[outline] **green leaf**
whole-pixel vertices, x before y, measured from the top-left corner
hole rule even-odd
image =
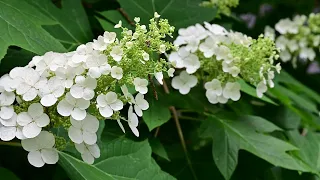
[[[318,114],[316,104],[309,99],[300,97],[301,94],[298,94],[292,91],[292,89],[288,89],[284,87],[280,84],[276,84],[274,88],[269,90],[270,93],[284,104],[285,106],[291,110],[296,114],[301,117],[302,121],[303,122],[309,126],[311,126],[315,128],[320,129],[320,126],[319,117],[314,114]]]
[[[160,126],[170,120],[171,116],[169,108],[169,106],[167,105],[165,96],[158,92],[158,100],[157,100],[153,97],[152,92],[150,93],[148,93],[148,97],[147,99],[149,103],[149,109],[143,112],[143,119],[151,132],[154,128],[155,128]]]
[[[9,72],[9,71],[15,67],[19,66],[21,67],[27,65],[32,58],[35,54],[25,50],[21,49],[22,50],[8,49],[7,53],[3,59],[2,60],[0,66],[0,75],[2,75]]]
[[[310,99],[302,97],[301,94],[298,94],[291,90],[292,89],[287,89],[287,88],[281,85],[278,85],[277,88],[277,90],[281,92],[284,95],[288,96],[292,101],[293,102],[298,106],[304,109],[306,109],[310,111],[313,111],[314,113],[318,113],[317,106],[314,102],[310,101]]]
[[[238,149],[243,149],[265,160],[274,165],[294,170],[307,171],[305,166],[287,153],[289,151],[297,150],[297,148],[286,142],[265,134],[266,133],[281,129],[264,119],[252,116],[243,117],[237,120],[232,120],[227,117],[210,116],[200,127],[200,136],[204,138],[212,138],[213,142],[213,146],[212,151],[214,160],[218,168],[225,178],[229,180],[237,164]]]
[[[272,118],[274,123],[278,124],[279,126],[284,128],[285,129],[298,129],[301,121],[301,119],[295,112],[288,108],[284,106],[279,106],[281,107],[277,107],[274,109],[271,110],[275,113],[270,113],[270,119]]]
[[[299,91],[296,93],[302,93],[307,95],[312,99],[318,103],[320,103],[320,95],[312,90],[306,86],[304,85],[300,82],[292,77],[291,75],[284,71],[281,71],[281,74],[277,76],[276,81],[287,85],[291,88],[288,89],[294,89],[295,91]]]
[[[69,177],[73,180],[115,180],[116,178],[102,171],[94,166],[88,164],[75,158],[70,155],[63,152],[59,152],[60,157],[59,159],[59,163],[66,171]]]
[[[291,130],[293,131],[289,131],[286,133],[291,143],[298,147],[299,149],[300,150],[293,153],[300,159],[309,167],[310,171],[311,172],[319,174],[320,170],[320,135],[313,132],[309,132],[305,135],[307,136],[303,136],[296,130]]]
[[[42,13],[51,19],[55,22],[49,26],[45,26],[45,29],[53,36],[66,46],[70,51],[79,45],[85,43],[92,40],[93,36],[89,22],[86,14],[80,0],[65,0],[61,2],[62,8],[58,8],[53,4],[51,0],[28,0],[27,2],[32,5],[36,8]]]
[[[69,176],[73,180],[94,180],[103,179],[110,180],[108,179],[125,180],[148,180],[152,179],[157,180],[171,180],[175,178],[166,173],[162,171],[152,158],[151,155],[151,148],[147,140],[140,142],[135,142],[124,137],[120,137],[115,139],[111,141],[104,141],[99,145],[101,150],[101,156],[94,165],[89,165],[65,153],[60,152],[60,162],[61,166],[65,169]]]
[[[153,154],[154,153],[160,157],[167,160],[167,161],[171,161],[170,160],[168,156],[167,152],[163,145],[160,141],[159,139],[153,138],[154,139],[150,139],[149,142],[152,149]]]
[[[12,45],[21,47],[29,51],[33,52],[37,54],[43,54],[48,51],[64,52],[66,51],[62,44],[41,27],[41,25],[51,24],[54,22],[41,13],[34,7],[29,4],[25,1],[21,0],[0,0],[0,29],[2,30],[0,36],[0,60],[4,57],[7,48]]]
[[[19,180],[19,179],[14,173],[9,170],[5,168],[0,167],[0,169],[1,179],[10,180]]]
[[[136,17],[141,17],[141,24],[148,24],[149,19],[154,17],[154,12],[158,12],[162,18],[166,18],[169,19],[170,24],[174,26],[178,29],[199,23],[203,23],[205,21],[210,21],[214,19],[216,15],[216,9],[200,7],[199,4],[203,1],[199,0],[118,0],[121,6],[124,10],[129,16],[132,21]]]
[[[269,103],[276,105],[278,104],[276,103],[270,99],[270,98],[265,95],[261,98],[259,98],[257,97],[255,88],[254,88],[243,80],[242,79],[238,81],[240,83],[241,87],[241,91],[242,91],[247,94],[262,100]]]

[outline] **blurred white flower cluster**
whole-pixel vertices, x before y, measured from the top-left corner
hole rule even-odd
[[[320,47],[320,14],[315,14],[311,13],[308,17],[304,15],[296,15],[292,20],[288,18],[281,20],[275,25],[275,30],[272,28],[268,26],[265,29],[265,36],[271,39],[276,41],[276,47],[281,50],[280,55],[280,59],[284,62],[291,61],[295,67],[298,59],[305,60],[313,61],[316,57],[316,53],[320,50],[319,45]],[[280,35],[276,37],[275,31],[276,30]]]
[[[23,148],[29,152],[28,159],[33,166],[40,167],[46,164],[55,164],[58,160],[58,150],[64,150],[59,145],[74,144],[85,162],[92,164],[101,154],[97,142],[97,132],[99,128],[99,120],[113,119],[117,121],[121,129],[125,132],[122,122],[126,122],[133,133],[139,137],[138,126],[139,122],[138,117],[142,116],[144,110],[148,110],[149,104],[143,97],[148,91],[148,77],[154,76],[162,84],[163,72],[167,72],[169,68],[168,64],[164,59],[153,58],[154,53],[162,53],[173,48],[173,45],[163,40],[166,36],[170,36],[175,29],[164,19],[159,19],[159,15],[155,13],[155,18],[151,19],[148,30],[145,25],[140,25],[137,19],[135,32],[121,26],[121,21],[114,27],[123,29],[121,40],[117,38],[115,32],[106,32],[91,42],[78,46],[75,51],[67,53],[48,52],[42,56],[35,56],[27,66],[14,68],[0,79],[0,138],[4,141],[9,141],[15,138],[21,139]],[[60,135],[51,130],[55,128],[64,128],[69,132],[62,142]],[[128,109],[127,117],[120,116],[120,112],[124,108]],[[127,86],[134,86],[136,91],[129,91]]]
[[[221,103],[227,103],[230,98],[233,101],[238,101],[241,95],[240,92],[241,87],[237,80],[243,79],[256,87],[257,96],[261,98],[266,91],[268,87],[274,87],[273,79],[275,75],[275,71],[280,74],[281,67],[279,63],[275,66],[273,64],[278,57],[278,52],[275,47],[274,42],[269,39],[262,36],[255,40],[239,32],[228,31],[224,28],[216,24],[210,24],[205,21],[204,26],[198,24],[179,30],[179,35],[174,42],[175,46],[179,47],[178,51],[171,53],[168,58],[170,63],[175,67],[185,69],[177,76],[173,77],[172,82],[172,87],[180,91],[181,94],[188,94],[191,88],[195,86],[199,81],[204,84],[206,91],[206,96],[211,104]]]

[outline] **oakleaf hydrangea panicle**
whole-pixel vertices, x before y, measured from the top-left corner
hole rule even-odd
[[[159,14],[155,13],[148,26],[139,23],[141,18],[135,18],[136,25],[135,32],[122,26],[121,20],[115,27],[122,29],[121,37],[117,37],[115,32],[107,32],[88,43],[79,45],[74,52],[62,53],[48,52],[41,56],[34,56],[26,67],[16,67],[0,78],[0,140],[9,141],[15,138],[21,139],[22,147],[29,152],[28,160],[34,167],[41,167],[45,164],[55,164],[58,160],[58,150],[63,150],[68,145],[74,145],[75,149],[80,153],[83,160],[91,165],[95,159],[100,157],[100,150],[98,144],[98,137],[99,121],[106,120],[113,120],[117,122],[121,130],[125,133],[125,126],[121,123],[125,122],[135,136],[139,136],[139,119],[149,107],[149,103],[143,97],[148,91],[149,80],[155,78],[161,85],[163,81],[163,73],[167,73],[172,77],[174,72],[173,66],[164,59],[155,57],[155,53],[161,54],[176,48],[173,44],[164,40],[168,36],[172,37],[174,27],[170,26],[167,19],[161,19]],[[56,128],[63,128],[68,131],[68,137],[63,137],[56,132]],[[135,91],[129,91],[127,86],[134,87]],[[195,63],[190,60],[190,68]],[[128,111],[120,113],[125,107]],[[122,91],[118,91],[120,86]]]
[[[280,64],[274,65],[274,61],[278,59],[278,52],[273,41],[269,38],[266,38],[262,35],[256,40],[239,32],[228,31],[224,28],[216,24],[210,24],[205,21],[204,26],[198,24],[185,28],[179,30],[179,35],[174,42],[175,46],[179,47],[178,51],[174,51],[168,56],[168,60],[174,67],[183,69],[178,76],[173,77],[172,82],[172,87],[178,90],[182,94],[188,94],[191,89],[199,83],[203,83],[206,90],[206,96],[209,102],[213,104],[221,103],[223,104],[228,102],[228,100],[237,101],[240,99],[241,95],[240,91],[241,87],[238,81],[242,79],[248,82],[256,87],[257,96],[261,98],[268,88],[274,88],[273,78],[275,72],[280,73],[281,68]]]
[[[320,14],[311,13],[308,17],[304,15],[296,15],[292,20],[288,18],[282,19],[276,24],[274,29],[268,26],[265,29],[265,36],[276,40],[276,47],[281,50],[280,55],[280,59],[284,62],[288,62],[290,61],[295,68],[297,65],[297,60],[300,59],[304,61],[308,60],[312,61],[316,58],[316,53],[320,51],[319,44],[320,46]],[[276,30],[280,35],[276,37],[275,30]]]

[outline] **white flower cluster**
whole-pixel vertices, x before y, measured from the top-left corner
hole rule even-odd
[[[121,22],[115,26],[123,29],[123,38],[119,40],[114,32],[106,32],[91,42],[78,46],[75,51],[67,53],[48,52],[41,56],[35,56],[27,66],[14,68],[0,79],[0,138],[4,141],[9,141],[15,138],[21,139],[23,148],[29,152],[28,157],[29,162],[36,167],[40,167],[46,164],[55,164],[58,160],[58,153],[55,135],[50,130],[55,127],[67,127],[69,138],[81,155],[84,161],[91,164],[101,155],[97,142],[97,132],[99,128],[99,120],[112,119],[117,121],[121,129],[125,131],[121,121],[125,121],[135,135],[139,137],[138,124],[138,117],[143,116],[143,111],[149,109],[149,104],[143,97],[148,91],[148,80],[144,78],[153,73],[160,84],[163,78],[162,69],[156,67],[164,67],[157,59],[153,60],[149,54],[156,52],[163,53],[173,46],[159,39],[171,34],[174,29],[164,19],[156,19],[160,16],[155,13],[156,17],[150,20],[150,31],[148,32],[145,25],[137,24],[136,32],[121,27]],[[119,115],[127,102],[129,106],[127,119]],[[135,98],[128,90],[127,85],[134,85],[137,92]],[[158,42],[146,44],[146,38],[155,38]],[[115,90],[121,85],[122,93]],[[133,66],[139,66],[136,71]]]
[[[281,50],[280,57],[283,62],[287,62],[292,60],[293,65],[296,66],[297,57],[298,59],[313,61],[315,58],[317,49],[319,49],[320,41],[320,32],[314,30],[313,26],[318,26],[320,25],[314,24],[312,20],[316,15],[312,14],[308,17],[304,15],[297,15],[291,20],[288,18],[280,20],[275,26],[275,29],[270,28],[268,25],[265,29],[265,36],[277,41],[275,46]],[[279,33],[280,35],[276,37],[275,30]],[[319,22],[320,18],[317,18]]]
[[[258,97],[262,97],[267,90],[267,86],[273,88],[274,68],[279,73],[281,69],[280,64],[273,66],[273,62],[277,57],[273,42],[268,39],[261,37],[257,40],[254,40],[250,37],[238,32],[227,31],[226,29],[216,24],[211,24],[204,22],[205,26],[198,24],[179,30],[179,35],[174,42],[175,46],[179,47],[178,51],[171,53],[168,58],[169,62],[175,67],[185,69],[177,76],[172,79],[172,88],[179,90],[180,94],[185,94],[189,93],[190,89],[196,85],[199,79],[205,82],[204,86],[206,90],[206,96],[211,104],[221,103],[227,103],[229,99],[237,102],[240,98],[240,85],[237,81],[240,77],[257,86],[256,90]],[[257,54],[258,48],[259,47],[265,45],[267,48]]]

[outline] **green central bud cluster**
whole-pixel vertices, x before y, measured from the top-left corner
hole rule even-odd
[[[223,14],[229,16],[231,13],[231,8],[237,7],[239,3],[239,0],[206,0],[208,1],[203,1],[201,4],[201,6],[208,7],[216,7],[218,12],[218,14]]]

